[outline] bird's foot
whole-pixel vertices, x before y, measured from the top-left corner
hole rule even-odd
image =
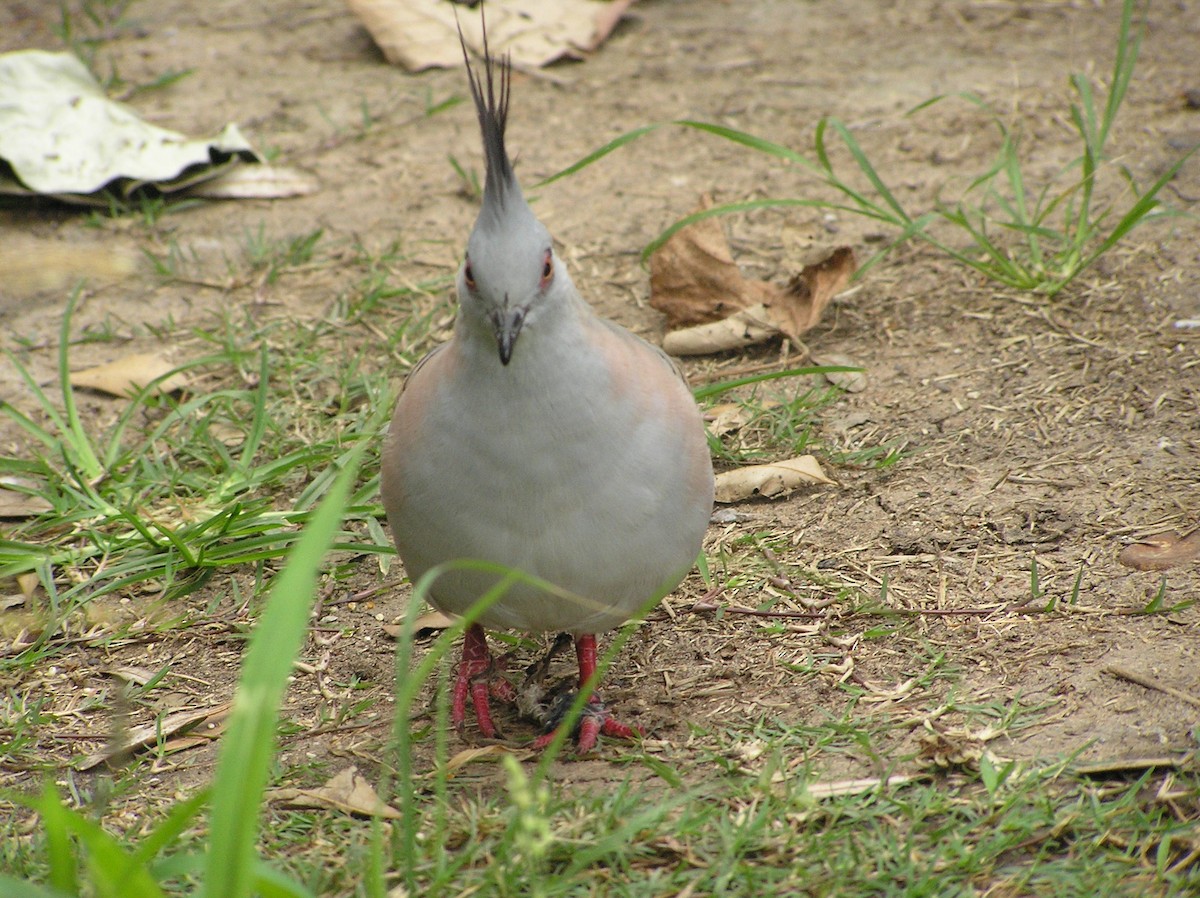
[[[577,754],[586,754],[595,748],[600,735],[627,740],[637,740],[645,735],[640,728],[622,723],[612,716],[598,696],[593,695],[584,707],[573,733],[575,737]],[[568,690],[559,693],[553,700],[546,723],[547,731],[533,741],[530,747],[534,750],[542,750],[552,742],[562,725],[563,719],[573,703],[577,693]]]
[[[480,625],[469,626],[464,636],[462,658],[457,671],[451,704],[451,722],[460,731],[465,724],[467,695],[470,694],[480,732],[486,738],[496,738],[499,734],[490,713],[490,696],[512,704],[517,698],[516,690],[509,681],[500,676],[487,647],[486,636]]]

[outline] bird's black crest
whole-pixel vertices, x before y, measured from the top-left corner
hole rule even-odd
[[[516,185],[514,172],[505,147],[505,133],[510,95],[511,63],[509,55],[505,54],[498,59],[492,56],[488,43],[486,24],[481,12],[483,43],[483,73],[481,77],[472,67],[468,49],[459,26],[459,35],[471,91],[480,125],[486,161],[485,205],[491,200],[502,207],[505,195]]]

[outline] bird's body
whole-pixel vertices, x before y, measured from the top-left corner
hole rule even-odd
[[[619,625],[674,587],[696,560],[711,510],[713,490],[711,462],[699,412],[681,376],[663,352],[595,314],[576,290],[547,233],[523,199],[503,145],[508,96],[508,67],[501,63],[498,100],[493,80],[495,63],[485,47],[485,83],[469,71],[488,163],[484,200],[458,280],[459,310],[452,338],[415,366],[398,401],[382,458],[382,496],[398,551],[413,582],[434,566],[461,559],[481,560],[516,569],[555,585],[555,592],[517,582],[482,615],[480,624],[535,632],[564,631],[576,636],[582,686],[595,668],[595,634]],[[479,623],[468,629],[451,714],[462,723],[466,693],[471,691],[482,732],[495,735],[487,706],[490,660]],[[463,614],[501,579],[497,573],[459,567],[440,575],[430,588],[431,602],[444,611]],[[607,714],[580,732],[580,749],[589,749]],[[608,719],[604,731],[627,735],[634,731]]]
[[[711,477],[708,450],[694,401],[669,360],[648,344],[598,318],[580,302],[580,307],[522,332],[520,347],[509,366],[502,366],[494,350],[457,337],[426,360],[406,385],[390,429],[388,457],[399,461],[386,469],[384,500],[401,557],[414,581],[435,565],[454,558],[481,559],[514,568],[552,583],[579,598],[571,601],[519,583],[481,617],[483,625],[532,631],[601,632],[619,625],[661,593],[674,587],[694,562],[711,509]],[[458,569],[443,575],[431,587],[431,599],[443,610],[461,615],[499,578],[494,574]],[[691,418],[695,426],[678,428],[675,422]]]

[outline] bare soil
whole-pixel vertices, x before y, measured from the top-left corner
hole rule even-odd
[[[827,445],[852,449],[892,442],[907,449],[891,468],[831,467],[839,485],[740,506],[741,520],[711,527],[707,549],[720,582],[722,551],[730,569],[761,572],[712,596],[695,575],[632,638],[608,675],[605,697],[623,718],[649,729],[647,748],[685,765],[713,750],[687,728],[766,718],[814,723],[842,716],[854,690],[892,720],[914,720],[887,760],[910,753],[931,711],[952,686],[958,705],[1041,706],[1037,725],[1012,731],[992,749],[1009,756],[1153,757],[1196,748],[1197,705],[1113,674],[1121,667],[1200,699],[1200,608],[1138,615],[1162,588],[1167,606],[1200,599],[1200,569],[1194,562],[1164,574],[1125,569],[1115,557],[1132,538],[1200,525],[1200,330],[1175,325],[1200,316],[1200,225],[1179,217],[1137,231],[1053,302],[996,287],[930,249],[908,246],[871,271],[808,336],[809,349],[841,352],[868,367],[869,386],[825,411],[817,434]],[[199,136],[236,120],[256,145],[320,176],[321,190],[302,199],[213,203],[164,218],[154,231],[124,219],[89,227],[81,211],[52,204],[0,206],[0,240],[21,234],[69,248],[102,245],[163,253],[170,240],[196,255],[196,278],[220,281],[251,231],[284,238],[323,228],[324,263],[290,272],[275,283],[218,288],[160,280],[150,271],[89,292],[76,326],[116,328],[125,344],[80,344],[72,359],[80,367],[158,342],[151,329],[211,322],[226,308],[259,304],[278,314],[317,318],[351,282],[336,254],[357,242],[378,250],[397,240],[407,256],[390,274],[397,284],[452,272],[476,212],[446,157],[479,170],[477,126],[467,105],[427,117],[426,105],[466,91],[461,70],[410,75],[386,65],[362,28],[338,0],[272,2],[165,0],[131,7],[135,28],[118,30],[100,51],[129,83],[149,82],[167,69],[195,68],[182,83],[132,99],[149,120]],[[681,118],[718,122],[809,152],[813,127],[824,114],[844,119],[902,200],[918,210],[985,170],[997,145],[997,130],[976,106],[950,100],[908,117],[905,112],[934,95],[973,91],[1021,128],[1028,178],[1039,184],[1079,152],[1068,118],[1071,72],[1106,78],[1115,46],[1120,5],[1064,2],[647,0],[590,60],[516,77],[509,139],[527,186],[636,126]],[[721,201],[812,194],[802,170],[694,132],[667,127],[537,194],[536,210],[563,245],[577,282],[600,311],[654,340],[662,332],[636,252],[710,191]],[[355,577],[328,590],[286,713],[299,732],[285,740],[284,765],[347,758],[370,767],[388,736],[393,646],[380,627],[402,613],[408,592],[395,571],[374,599],[347,600],[382,583],[376,563],[364,559]],[[80,643],[35,679],[59,718],[38,749],[63,761],[103,744],[110,724],[111,667],[173,665],[170,700],[185,708],[219,704],[233,694],[246,615],[221,577],[187,604],[212,610],[210,623],[120,644]],[[1113,139],[1120,161],[1144,184],[1200,137],[1200,114],[1184,96],[1199,87],[1200,5],[1153,3],[1141,58]],[[793,209],[731,219],[734,252],[749,274],[785,279],[809,243],[850,243],[866,258],[879,231],[863,219]],[[37,377],[51,383],[64,293],[15,294],[0,277],[3,344],[42,347],[27,355]],[[58,46],[56,5],[21,1],[0,11],[0,50]],[[203,747],[171,756],[148,781],[182,786],[211,775],[214,750]],[[694,383],[783,358],[779,346],[687,364]],[[564,781],[599,785],[630,772],[600,756],[559,767]],[[1164,196],[1176,209],[1198,211],[1200,157],[1187,162]],[[815,613],[809,603],[833,598],[822,619],[694,610],[695,602]],[[321,724],[341,702],[379,699],[362,717],[333,727]],[[22,388],[10,364],[0,362],[0,392],[18,404]],[[897,616],[849,613],[866,602],[886,603]],[[524,740],[533,730],[501,713],[509,737]],[[151,722],[158,708],[134,708],[132,726]],[[87,406],[101,421],[113,406],[94,396]],[[812,758],[837,773],[844,759]],[[1034,558],[1041,595],[1031,595]],[[352,676],[366,685],[347,699]]]

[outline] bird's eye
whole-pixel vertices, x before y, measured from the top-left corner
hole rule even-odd
[[[548,284],[552,277],[553,273],[552,254],[550,250],[546,250],[544,258],[544,262],[541,277],[541,284],[544,288]]]
[[[468,287],[472,290],[476,288],[476,284],[470,262],[468,260],[464,267],[463,273],[464,279]]]

